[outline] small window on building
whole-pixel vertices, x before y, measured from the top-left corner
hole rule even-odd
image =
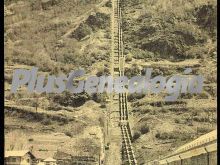
[[[16,158],[12,158],[11,160],[12,162],[16,162]]]
[[[30,161],[28,158],[27,160],[28,164]]]

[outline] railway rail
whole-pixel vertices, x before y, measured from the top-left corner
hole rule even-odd
[[[179,148],[173,153],[163,158],[158,160],[154,160],[147,163],[149,165],[190,165],[194,164],[209,165],[216,165],[217,163],[216,158],[217,160],[217,145],[216,138],[217,140],[216,130],[210,133],[201,137],[194,141],[189,144],[184,145]],[[113,57],[113,76],[124,76],[124,63],[125,59],[123,51],[123,43],[122,20],[122,15],[121,0],[112,0],[113,15],[112,19],[113,23],[112,45]],[[137,165],[137,161],[132,147],[132,136],[130,127],[129,122],[129,117],[127,101],[127,93],[125,92],[123,93],[115,94],[115,97],[118,98],[119,104],[119,115],[120,125],[122,140],[122,150],[121,148],[122,156],[122,164],[127,165]]]
[[[125,91],[124,93],[116,94],[117,99],[118,97],[119,105],[119,115],[120,125],[122,140],[122,147],[121,151],[122,155],[122,160],[123,164],[128,165],[137,165],[137,160],[136,160],[132,146],[132,137],[130,128],[129,121],[128,122],[129,116],[127,102],[127,94]],[[113,14],[114,14],[113,19],[113,53],[113,68],[114,72],[113,76],[124,76],[124,61],[123,46],[123,42],[122,23],[122,16],[121,1],[119,0],[112,0]]]

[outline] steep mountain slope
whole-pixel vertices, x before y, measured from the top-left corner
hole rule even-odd
[[[168,78],[175,74],[183,75],[184,68],[192,68],[192,75],[202,74],[205,78],[204,87],[204,91],[200,94],[194,94],[181,95],[175,103],[164,102],[164,97],[169,94],[164,93],[156,95],[151,94],[143,95],[129,95],[131,113],[133,121],[133,132],[134,144],[138,161],[141,164],[167,154],[179,146],[195,138],[216,128],[216,107],[217,103],[216,98],[216,73],[216,60],[217,54],[216,47],[216,18],[217,12],[216,1],[197,1],[167,0],[161,1],[123,0],[123,31],[126,59],[126,75],[130,77],[138,74],[141,75],[144,68],[153,68],[152,78],[158,75],[162,75]]]
[[[110,46],[109,37],[110,29],[109,31],[110,16],[109,7],[105,7],[107,0],[93,0],[86,1],[76,0],[72,1],[66,0],[25,0],[21,1],[13,0],[5,0],[4,6],[5,14],[4,39],[5,53],[5,129],[6,149],[27,149],[32,147],[35,154],[43,158],[52,157],[57,150],[69,150],[72,143],[74,146],[75,140],[79,141],[75,149],[88,156],[88,152],[98,159],[103,144],[104,110],[102,104],[105,99],[103,96],[83,94],[73,95],[67,92],[61,94],[29,93],[25,87],[20,88],[16,94],[12,94],[10,90],[13,72],[16,68],[23,69],[30,69],[34,66],[39,68],[38,73],[46,75],[56,75],[65,74],[80,67],[85,69],[86,75],[94,75],[108,72],[109,50]],[[14,137],[20,137],[20,141]],[[83,144],[86,140],[88,143]]]

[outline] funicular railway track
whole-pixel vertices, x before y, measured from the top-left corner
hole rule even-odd
[[[116,94],[117,99],[118,97],[119,105],[119,115],[120,125],[122,140],[122,151],[121,149],[122,155],[122,163],[125,165],[137,165],[137,163],[132,146],[131,140],[132,138],[130,127],[128,119],[129,119],[128,113],[127,100],[127,95],[125,91],[124,93]],[[121,1],[119,0],[112,0],[113,14],[114,14],[113,19],[113,48],[113,60],[114,76],[124,76],[124,65],[123,67],[124,59],[123,49],[122,26],[122,20]]]
[[[210,135],[207,135],[204,140],[202,136],[202,142],[196,140],[189,145],[187,144],[182,147],[177,151],[166,157],[159,160],[154,160],[147,163],[147,164],[152,165],[183,165],[195,164],[208,165],[216,165],[217,155],[216,153],[217,151],[216,135],[215,132],[211,140]],[[123,47],[123,43],[122,23],[122,17],[121,0],[112,0],[113,15],[112,19],[113,25],[112,44],[113,58],[113,76],[124,76],[124,60]],[[137,161],[135,157],[131,142],[132,138],[131,131],[129,123],[129,117],[127,101],[127,93],[126,92],[118,94],[115,94],[114,98],[118,99],[119,107],[119,117],[122,142],[122,150],[121,148],[122,156],[122,165],[137,165]],[[195,149],[191,147],[195,147],[197,145],[202,145],[204,142],[204,146],[201,146]],[[212,140],[213,142],[214,143],[209,144]],[[203,154],[199,154],[200,151]],[[196,141],[196,145],[194,144]],[[214,133],[212,132],[211,135]]]

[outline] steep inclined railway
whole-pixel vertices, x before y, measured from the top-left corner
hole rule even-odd
[[[190,149],[191,146],[195,147],[196,145],[194,143],[189,145],[187,144],[183,146],[177,151],[166,157],[160,160],[156,160],[146,163],[150,165],[169,164],[173,165],[175,164],[179,164],[183,165],[187,164],[197,164],[212,165],[216,164],[217,155],[216,153],[217,149],[216,138],[216,131],[214,131],[209,135],[204,135],[205,141],[203,137],[199,137],[200,141],[196,140],[196,144],[205,146]],[[123,51],[123,42],[122,21],[122,15],[121,0],[112,0],[112,42],[112,73],[113,77],[124,76],[124,63],[125,59]],[[130,129],[128,108],[127,99],[127,94],[125,89],[125,93],[114,94],[113,99],[118,101],[119,109],[119,117],[118,117],[121,135],[121,139],[122,145],[121,151],[122,157],[121,157],[123,165],[137,165],[137,161],[135,157],[131,142],[132,140],[131,129]],[[214,139],[209,138],[214,132]]]
[[[124,64],[123,43],[122,30],[121,26],[122,22],[121,1],[119,0],[112,0],[112,4],[113,12],[114,16],[112,17],[113,25],[113,54],[113,76],[123,76],[124,74]],[[119,103],[119,115],[120,125],[122,140],[122,160],[123,164],[128,165],[135,165],[137,164],[131,142],[132,137],[129,123],[128,118],[127,96],[126,92],[120,94],[116,94],[116,97],[118,97]]]

